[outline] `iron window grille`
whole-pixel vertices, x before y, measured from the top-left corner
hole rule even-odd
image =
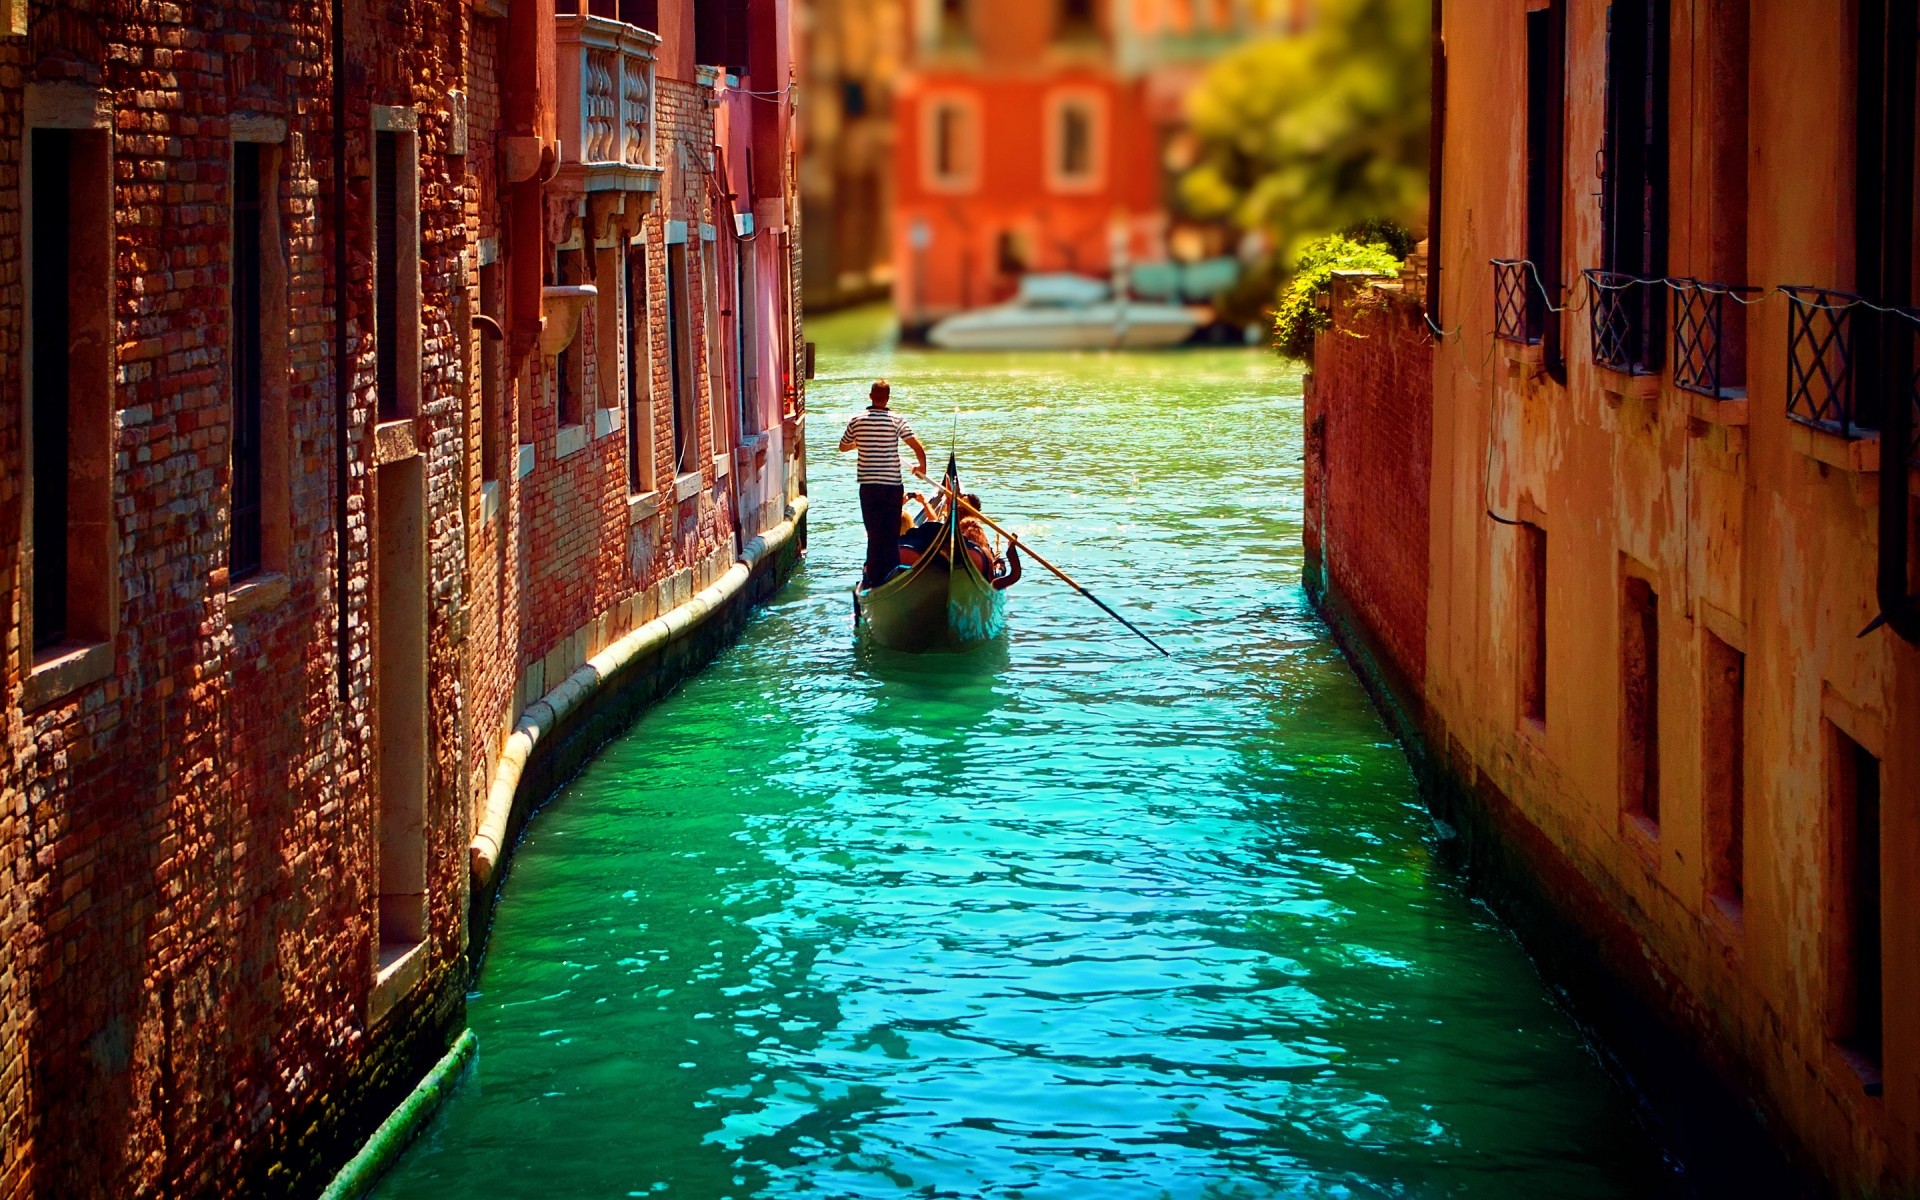
[[[1875,431],[1878,423],[1873,414],[1862,411],[1856,403],[1854,367],[1854,306],[1860,298],[1849,293],[1809,287],[1782,287],[1788,301],[1787,372],[1789,418],[1851,438]]]
[[[1534,282],[1533,264],[1527,259],[1494,259],[1492,263],[1494,275],[1494,334],[1497,339],[1523,344],[1536,344],[1541,341],[1545,310],[1544,296]]]
[[[1583,271],[1589,290],[1590,334],[1593,360],[1597,365],[1629,375],[1657,374],[1661,366],[1663,297],[1666,290],[1665,279],[1652,279],[1593,268]]]
[[[1714,398],[1744,387],[1744,378],[1732,381],[1726,355],[1725,322],[1729,304],[1738,304],[1742,295],[1761,295],[1762,289],[1704,282],[1680,276],[1666,281],[1674,293],[1673,352],[1674,385],[1688,391]]]

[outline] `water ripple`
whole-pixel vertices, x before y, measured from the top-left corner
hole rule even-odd
[[[641,720],[535,821],[507,884],[471,1019],[482,1040],[478,1070],[381,1189],[380,1196],[999,1197],[1217,1200],[1273,1196],[1632,1196],[1658,1186],[1657,1170],[1626,1112],[1512,943],[1431,863],[1413,779],[1299,590],[1300,378],[1259,354],[949,358],[893,353],[856,321],[822,329],[824,374],[810,390],[817,447],[881,373],[930,444],[944,452],[956,405],[968,487],[1176,651],[1164,661],[1033,566],[1012,597],[1012,637],[980,653],[910,658],[854,642],[846,592],[862,549],[848,463],[823,450],[811,463],[812,539],[805,572],[755,619],[743,643]]]

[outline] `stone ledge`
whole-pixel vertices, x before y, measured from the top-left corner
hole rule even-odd
[[[63,649],[31,667],[22,697],[22,709],[32,710],[58,701],[85,687],[108,678],[114,669],[114,652],[110,642],[99,642],[88,645]]]
[[[1789,418],[1789,443],[1796,452],[1814,461],[1852,473],[1867,474],[1878,473],[1880,465],[1880,441],[1878,435],[1870,433],[1851,438],[1806,424]]]
[[[283,602],[289,594],[290,582],[286,575],[277,573],[255,575],[231,587],[227,593],[227,615],[229,622],[238,621],[273,608]]]

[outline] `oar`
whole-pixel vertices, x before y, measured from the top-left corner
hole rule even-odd
[[[967,502],[963,496],[945,485],[944,480],[940,490],[946,493],[951,501],[1006,537],[1010,542],[1023,548],[1035,560],[1079,593],[1151,645],[1164,656],[1170,656],[1170,652],[1142,630],[1113,609],[1065,572],[1050,562],[1017,536]]]

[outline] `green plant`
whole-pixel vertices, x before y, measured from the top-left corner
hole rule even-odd
[[[1274,318],[1275,348],[1281,355],[1304,359],[1311,354],[1315,333],[1329,325],[1329,315],[1316,305],[1316,297],[1330,291],[1333,274],[1338,271],[1365,271],[1383,274],[1397,274],[1402,262],[1385,242],[1362,243],[1340,233],[1308,241],[1296,261],[1291,279],[1282,291]]]

